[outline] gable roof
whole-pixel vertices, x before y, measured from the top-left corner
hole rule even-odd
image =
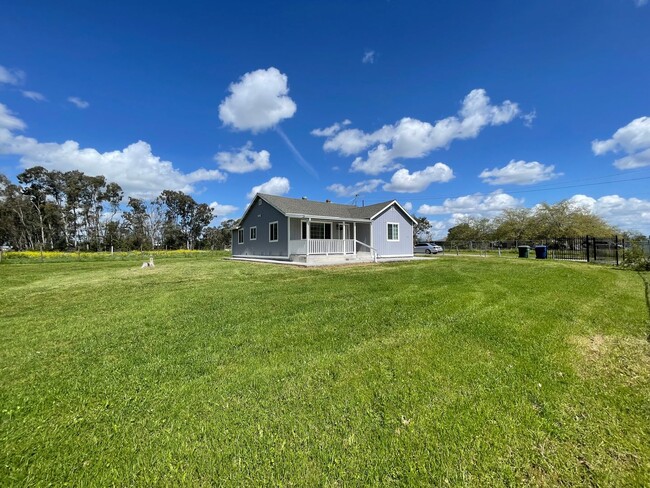
[[[415,222],[411,215],[402,208],[397,201],[393,200],[361,207],[356,206],[325,202],[321,202],[305,199],[298,199],[258,193],[247,210],[242,217],[242,221],[254,205],[254,203],[258,197],[266,202],[284,215],[292,217],[308,217],[341,219],[353,221],[370,221],[386,209],[393,204],[400,208],[405,215],[412,221]]]

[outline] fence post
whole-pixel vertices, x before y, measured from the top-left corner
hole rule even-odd
[[[597,260],[597,248],[596,239],[597,238],[593,237],[593,244],[594,258],[594,262],[598,261]]]
[[[618,237],[616,234],[615,239],[615,250],[616,262],[616,266],[619,266],[619,258],[618,241]]]
[[[589,240],[589,237],[588,234],[585,238],[586,242],[586,257],[588,263],[590,260]]]

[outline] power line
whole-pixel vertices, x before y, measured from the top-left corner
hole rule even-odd
[[[578,184],[574,185],[552,186],[523,190],[514,190],[506,192],[509,194],[520,194],[554,190],[563,189],[585,187],[595,186],[615,183],[624,182],[645,180],[650,179],[650,176],[643,176],[645,177],[622,179],[599,182]],[[433,200],[441,200],[458,198],[467,195],[456,195],[454,196],[428,196],[412,198],[409,198],[410,201]],[[374,202],[376,200],[370,200],[370,202]],[[600,177],[590,178],[593,179]]]

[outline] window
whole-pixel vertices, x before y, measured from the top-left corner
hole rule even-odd
[[[257,230],[256,226],[250,228],[250,240],[256,240],[257,234]]]
[[[310,238],[315,239],[331,239],[331,223],[312,222],[310,226]]]
[[[238,244],[243,244],[244,242],[244,230],[242,229],[238,229]]]
[[[399,241],[399,224],[397,223],[388,223],[387,226],[387,240],[390,241]]]
[[[271,222],[269,225],[269,242],[277,242],[278,240],[278,223],[277,221],[275,222]]]
[[[303,240],[307,239],[307,227],[308,223],[306,221],[302,221],[301,224],[301,239],[303,239]]]

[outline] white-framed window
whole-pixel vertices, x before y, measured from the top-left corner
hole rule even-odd
[[[311,222],[310,227],[310,238],[315,239],[332,239],[332,223],[316,222]]]
[[[269,223],[269,242],[277,242],[278,240],[278,222],[277,221]]]
[[[399,241],[399,223],[387,223],[387,240],[390,241]]]
[[[257,227],[255,226],[251,227],[250,228],[249,237],[251,241],[254,240],[256,240],[257,236]]]
[[[238,229],[238,244],[243,244],[244,242],[244,229]]]

